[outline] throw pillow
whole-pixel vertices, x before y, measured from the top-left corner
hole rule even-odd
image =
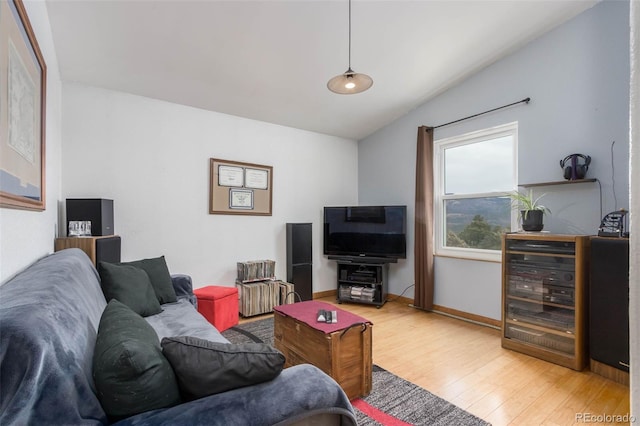
[[[168,303],[172,303],[177,301],[176,293],[173,287],[172,280],[164,256],[156,258],[146,259],[121,263],[124,265],[131,265],[145,270],[149,277],[155,293],[160,304]]]
[[[279,375],[285,363],[285,356],[270,345],[259,343],[233,344],[213,342],[190,336],[163,338],[161,344],[164,354],[171,364],[177,377],[178,383],[185,399],[193,399],[271,380]]]
[[[113,299],[116,299],[128,306],[136,313],[143,316],[153,315],[162,312],[161,308],[147,274],[144,270],[130,265],[121,265],[104,262],[98,262],[98,270],[101,280],[101,287],[107,302]]]
[[[100,320],[93,357],[93,375],[98,397],[104,410],[111,419],[118,419],[146,411],[173,406],[181,402],[179,388],[172,367],[162,353],[158,336],[152,327],[139,315],[117,300],[111,300],[107,305]]]

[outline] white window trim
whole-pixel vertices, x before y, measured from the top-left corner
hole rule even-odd
[[[434,141],[434,223],[435,255],[440,256],[496,262],[501,262],[501,251],[497,250],[451,247],[444,247],[445,220],[444,215],[444,202],[449,199],[474,198],[485,196],[509,195],[509,192],[473,193],[468,196],[463,195],[449,196],[444,195],[444,181],[442,177],[444,168],[444,157],[443,153],[446,148],[460,146],[505,136],[513,136],[514,143],[512,164],[514,180],[512,191],[517,190],[518,164],[518,121],[502,125]],[[517,229],[518,225],[517,211],[511,210],[511,230]]]

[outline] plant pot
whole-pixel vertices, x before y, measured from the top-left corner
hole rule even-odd
[[[544,228],[543,222],[543,218],[544,212],[541,210],[521,210],[522,226],[523,231],[530,231],[535,232],[540,231]]]

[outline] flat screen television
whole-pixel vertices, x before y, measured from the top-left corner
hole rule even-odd
[[[340,257],[366,257],[392,259],[406,258],[406,206],[346,206],[342,207],[324,207],[324,255]]]

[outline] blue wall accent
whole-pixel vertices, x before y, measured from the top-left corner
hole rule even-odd
[[[593,159],[586,178],[598,178],[602,187],[602,213],[621,208],[628,208],[629,94],[630,71],[629,52],[629,2],[605,0],[424,104],[359,143],[359,204],[404,204],[408,206],[409,231],[408,259],[390,267],[390,294],[401,294],[413,281],[413,223],[415,180],[415,158],[417,129],[421,124],[434,126],[530,97],[532,101],[436,130],[435,140],[515,121],[519,123],[518,171],[519,183],[546,182],[564,180],[559,161],[573,152],[588,154]],[[435,304],[500,320],[501,279],[500,264],[448,258],[436,258]],[[601,216],[600,193],[596,182],[571,185],[544,187],[535,190],[546,194],[544,200],[553,213],[545,219],[545,230],[555,233],[596,234]],[[411,288],[403,296],[414,297]],[[612,171],[612,141],[615,167]]]

